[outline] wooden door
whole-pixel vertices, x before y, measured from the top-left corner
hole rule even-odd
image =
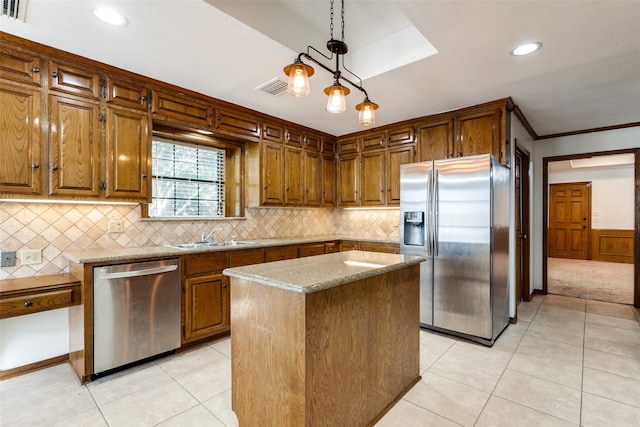
[[[319,152],[309,151],[305,151],[303,156],[304,160],[304,165],[303,169],[304,175],[304,206],[319,206],[321,202],[321,157]]]
[[[262,165],[261,169],[262,177],[262,198],[261,203],[267,205],[282,205],[283,201],[284,181],[284,167],[283,146],[279,144],[264,143],[262,147]]]
[[[358,192],[359,184],[359,155],[351,155],[347,156],[340,156],[338,163],[338,206],[355,206],[359,205],[359,196]]]
[[[530,301],[530,260],[529,215],[530,210],[529,201],[530,194],[529,181],[529,170],[530,156],[528,152],[517,145],[516,140],[515,165],[515,215],[516,237],[515,273],[516,277],[516,304],[522,300],[526,301]]]
[[[385,150],[370,152],[362,152],[361,182],[361,205],[369,205],[380,206],[385,204],[385,187],[386,183],[385,172]]]
[[[285,185],[284,200],[284,205],[293,205],[298,206],[303,204],[304,185],[302,168],[303,168],[302,150],[298,148],[284,146],[284,163],[285,167],[284,184]]]
[[[335,206],[335,176],[336,172],[335,161],[335,157],[331,154],[327,154],[323,153],[321,160],[322,176],[321,203],[322,206],[332,207]]]
[[[107,140],[106,197],[136,198],[150,201],[151,196],[148,191],[149,169],[150,159],[148,159],[149,148],[151,143],[148,114],[110,107],[107,110]]]
[[[453,157],[459,157],[486,154],[492,154],[501,161],[501,151],[499,147],[500,127],[500,110],[490,110],[466,115],[462,115],[456,118],[455,122],[456,142]]]
[[[415,158],[415,150],[414,145],[408,145],[388,149],[387,155],[386,180],[386,205],[400,205],[400,167],[401,165],[414,162]]]
[[[50,96],[50,134],[49,195],[85,196],[99,196],[99,156],[100,146],[99,106],[98,102],[83,101],[56,96]]]
[[[443,119],[425,124],[420,127],[418,133],[418,162],[444,159],[453,155],[453,119]]]
[[[229,291],[226,277],[220,274],[185,279],[185,287],[184,342],[194,341],[212,336],[229,330]]]
[[[576,183],[550,184],[549,189],[549,239],[548,256],[552,257],[588,260],[589,250],[591,191],[591,185],[587,182],[578,182]]]
[[[42,155],[41,138],[42,132],[41,128],[42,112],[40,91],[6,84],[0,84],[0,148],[0,193],[8,193],[34,195],[41,194],[41,169],[47,165],[43,163]]]

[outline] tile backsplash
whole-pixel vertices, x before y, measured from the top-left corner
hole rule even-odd
[[[140,219],[140,205],[101,205],[0,202],[0,250],[16,252],[16,264],[12,267],[1,267],[0,279],[59,273],[68,270],[68,260],[62,255],[66,250],[112,249],[190,242],[200,240],[202,232],[216,229],[216,240],[229,240],[234,235],[238,240],[295,237],[333,234],[385,240],[398,240],[398,210],[367,210],[272,208],[245,208],[245,218],[237,219],[202,221],[175,220],[163,221]],[[42,249],[43,263],[34,265],[20,265],[17,252],[24,249]],[[123,219],[124,233],[108,233],[109,219]]]

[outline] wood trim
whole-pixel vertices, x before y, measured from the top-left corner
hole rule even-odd
[[[515,116],[520,122],[527,131],[531,137],[535,140],[539,139],[539,137],[529,122],[524,115],[524,114],[521,110],[518,105],[514,105],[513,112]]]
[[[45,360],[41,361],[6,370],[0,371],[0,380],[4,380],[40,370],[64,363],[69,360],[69,354],[66,354],[58,356]]]
[[[558,133],[538,136],[534,139],[539,140],[554,138],[583,134],[614,130],[640,126],[640,122],[632,122],[630,123],[620,124],[616,125],[585,129],[581,130],[565,132]]]
[[[634,230],[591,229],[591,259],[595,261],[600,261],[626,263],[633,264],[633,257],[634,253],[633,246]]]

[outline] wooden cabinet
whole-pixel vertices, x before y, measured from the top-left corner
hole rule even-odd
[[[321,136],[314,134],[307,133],[306,135],[305,133],[304,146],[305,150],[310,151],[320,151],[322,147],[322,142],[323,138]]]
[[[454,127],[453,118],[446,117],[429,120],[419,126],[418,131],[418,162],[444,159],[453,154]]]
[[[100,78],[96,70],[86,67],[54,60],[49,61],[49,89],[83,97],[98,99],[100,96]]]
[[[208,253],[188,256],[184,258],[183,309],[183,344],[211,337],[215,335],[229,331],[229,321],[230,311],[228,279],[221,273],[227,266],[227,253]]]
[[[330,140],[329,140],[325,138],[322,142],[322,152],[324,153],[333,155],[336,151],[336,145],[337,145],[336,141]]]
[[[304,257],[311,256],[320,255],[325,253],[325,243],[315,243],[313,244],[307,244],[299,246],[299,257]]]
[[[246,138],[248,137],[256,141],[259,140],[261,132],[261,122],[259,118],[253,115],[245,114],[229,108],[215,107],[215,122],[214,129],[218,132],[238,137]]]
[[[284,140],[285,145],[301,148],[304,146],[304,140],[305,138],[303,132],[299,131],[295,129],[291,129],[287,128],[285,134],[285,142]]]
[[[261,204],[266,205],[282,205],[284,200],[284,149],[281,144],[263,143],[262,146],[261,165],[260,169],[262,178],[261,184],[262,190]]]
[[[456,133],[455,148],[453,154],[454,157],[460,157],[491,153],[502,162],[503,153],[504,149],[501,145],[501,134],[500,130],[501,116],[501,109],[490,109],[487,110],[460,115],[455,118],[455,127]]]
[[[35,54],[12,49],[4,45],[0,45],[0,78],[10,80],[15,82],[38,86],[42,86],[42,58]]]
[[[342,251],[359,250],[359,242],[355,241],[341,241],[340,244],[340,249],[341,253]]]
[[[409,144],[404,146],[397,146],[388,149],[386,157],[386,184],[385,199],[386,205],[400,205],[400,167],[401,165],[415,162],[415,144]]]
[[[361,156],[361,206],[371,205],[378,206],[385,204],[385,184],[386,180],[385,165],[385,159],[386,155],[385,150],[375,150],[377,151],[363,152]]]
[[[136,82],[116,76],[109,76],[101,81],[104,91],[104,96],[106,103],[143,111],[149,110],[148,88],[142,83]]]
[[[347,138],[338,140],[338,150],[340,155],[346,155],[358,153],[360,152],[360,137],[349,137]]]
[[[357,154],[353,155],[340,156],[338,160],[338,200],[337,205],[342,207],[351,206],[358,206],[360,203],[359,190],[360,168],[360,156]]]
[[[46,166],[46,160],[42,158],[42,118],[41,91],[37,89],[24,87],[0,82],[0,124],[0,183],[0,193],[31,195],[37,195],[41,193],[41,169]]]
[[[340,248],[339,243],[340,242],[327,242],[324,244],[325,248],[325,252],[326,254],[338,252]]]
[[[246,249],[248,250],[231,251],[228,256],[229,260],[229,267],[237,267],[254,264],[257,264],[265,262],[265,249]]]
[[[283,260],[297,258],[298,256],[298,246],[291,245],[293,246],[285,246],[273,248],[267,248],[265,251],[265,262],[270,262]]]
[[[283,126],[279,125],[280,124],[271,123],[265,120],[262,126],[262,140],[265,141],[279,143],[284,143],[284,130]]]
[[[386,133],[382,130],[375,130],[377,131],[368,132],[361,137],[362,151],[383,149],[387,146],[386,139]]]
[[[149,187],[151,164],[150,148],[151,144],[151,136],[149,132],[148,114],[109,106],[107,110],[106,127],[107,125],[106,162],[106,179],[105,198],[131,198],[151,201],[151,194]]]
[[[333,207],[336,203],[336,184],[335,186],[336,178],[336,166],[334,154],[329,154],[323,153],[321,156],[321,206],[328,207]]]
[[[286,146],[284,148],[284,184],[285,188],[284,197],[284,204],[290,206],[301,206],[304,202],[304,186],[302,170],[303,170],[303,153],[302,149]]]
[[[381,252],[386,253],[399,254],[399,244],[391,243],[376,242],[372,242],[360,241],[359,244],[359,250],[364,251],[368,251]]]
[[[305,150],[303,154],[304,189],[304,206],[320,206],[321,202],[321,188],[323,181],[321,178],[321,170],[322,164],[321,155],[319,152],[309,151]]]
[[[154,89],[152,92],[152,99],[151,112],[154,119],[190,126],[207,129],[211,127],[213,122],[213,108],[209,103],[195,98],[186,96],[179,93],[171,93]]]
[[[0,281],[0,319],[7,318],[78,305],[81,301],[80,281],[65,274],[50,275],[4,280]]]
[[[49,106],[50,119],[49,130],[49,195],[95,197],[100,196],[99,175],[100,128],[99,124],[100,106],[96,101],[74,99],[51,94]]]
[[[362,147],[362,151],[381,149],[388,147],[404,144],[411,144],[415,142],[415,128],[412,124],[403,126],[380,128],[365,132],[361,137]]]

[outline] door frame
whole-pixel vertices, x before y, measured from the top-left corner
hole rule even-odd
[[[531,223],[530,214],[530,162],[531,160],[529,151],[515,139],[515,151],[522,159],[520,174],[520,187],[521,191],[520,198],[520,205],[514,208],[520,211],[521,233],[525,235],[521,242],[521,276],[520,291],[521,299],[527,302],[531,300],[532,293],[530,285],[531,284],[530,269],[531,238],[530,227]],[[516,316],[517,314],[517,307],[520,301],[516,301]],[[516,268],[518,268],[518,262],[516,259]],[[515,160],[513,167],[516,168]],[[517,240],[521,237],[515,236]]]
[[[604,155],[633,153],[635,158],[634,165],[634,182],[635,184],[634,211],[634,292],[633,302],[634,307],[640,308],[640,148],[627,149],[599,152],[584,153],[569,155],[549,157],[543,157],[543,182],[542,211],[543,215],[542,234],[542,294],[547,294],[547,261],[548,255],[547,251],[548,243],[548,168],[549,162],[578,159]]]

